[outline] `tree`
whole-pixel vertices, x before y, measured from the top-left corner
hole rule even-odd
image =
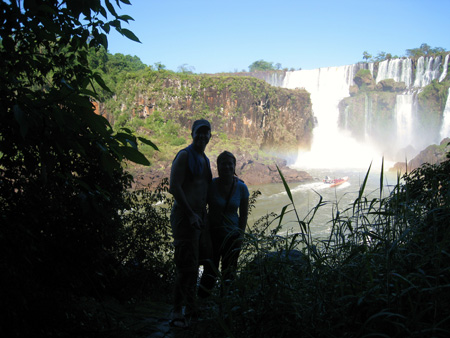
[[[156,62],[154,65],[154,66],[157,71],[161,71],[166,69],[166,66],[160,62]]]
[[[195,67],[191,66],[190,66],[187,64],[183,64],[178,67],[178,72],[189,74],[193,74],[194,70],[195,72]]]
[[[414,57],[417,58],[421,56],[431,56],[437,54],[442,53],[446,51],[445,49],[441,47],[437,47],[433,48],[424,42],[419,48],[407,49],[406,52],[406,56],[410,57]]]
[[[366,51],[364,51],[363,54],[363,58],[367,63],[372,57],[373,56]]]
[[[273,67],[273,62],[268,62],[263,60],[259,60],[254,62],[249,66],[249,70],[250,72],[261,71],[266,71],[275,70],[274,65]]]
[[[139,57],[135,56],[128,55],[124,55],[120,53],[110,54],[109,53],[106,65],[107,67],[107,71],[111,73],[116,73],[125,71],[128,72],[133,72],[141,70],[146,68],[146,65],[141,61]]]
[[[385,60],[386,58],[386,52],[382,51],[383,52],[379,52],[375,58],[374,62],[375,61],[376,62],[380,62]]]
[[[12,0],[0,3],[2,22],[0,29],[0,186],[0,255],[2,259],[1,299],[4,307],[8,308],[8,315],[1,318],[0,331],[8,336],[37,334],[36,327],[54,327],[65,315],[54,306],[57,295],[78,294],[100,290],[107,271],[108,248],[112,246],[121,223],[120,210],[126,209],[122,193],[130,184],[132,178],[123,168],[122,161],[129,160],[148,166],[148,160],[137,150],[139,140],[156,148],[150,141],[137,137],[129,130],[114,132],[105,118],[95,114],[93,105],[98,89],[108,90],[99,73],[91,70],[88,56],[91,49],[101,53],[101,48],[107,49],[107,34],[112,27],[131,40],[140,41],[132,32],[122,27],[121,23],[133,19],[126,15],[118,15],[110,0]],[[49,323],[38,315],[46,312],[48,304],[53,304],[55,322]],[[130,4],[128,0],[116,0],[114,5]],[[17,325],[9,332],[5,330],[13,323]],[[106,22],[108,13],[113,18]],[[101,63],[93,67],[105,67]]]

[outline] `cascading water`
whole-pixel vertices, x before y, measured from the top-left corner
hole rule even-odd
[[[393,79],[397,82],[404,82],[407,87],[410,87],[412,82],[412,63],[411,59],[394,59],[392,60],[386,60],[379,63],[378,73],[377,74],[376,83],[386,79]],[[372,76],[373,74],[373,66],[371,69]]]
[[[439,78],[439,82],[442,82],[445,78],[447,74],[448,63],[450,55],[450,54],[447,54],[445,58],[443,69],[443,71],[440,77]]]
[[[338,105],[341,100],[349,96],[349,89],[353,82],[354,75],[362,68],[367,69],[374,75],[375,63],[364,63],[344,66],[286,72],[283,79],[278,73],[276,79],[266,79],[270,84],[287,88],[305,88],[311,95],[312,107],[318,123],[313,132],[313,143],[309,152],[300,151],[295,166],[301,168],[367,168],[370,162],[381,159],[382,154],[378,153],[371,144],[371,122],[374,117],[372,110],[371,98],[366,96],[364,116],[365,125],[361,125],[365,135],[365,140],[364,144],[357,142],[346,133],[338,128],[338,122],[339,112]],[[443,57],[420,57],[417,62],[415,75],[413,72],[413,61],[408,58],[386,60],[379,63],[376,78],[376,83],[388,79],[405,83],[407,91],[397,96],[396,105],[392,108],[395,115],[394,133],[397,137],[395,143],[389,145],[394,151],[411,145],[417,152],[432,143],[439,143],[442,138],[450,136],[450,97],[447,101],[440,135],[425,136],[417,137],[421,130],[415,120],[415,110],[418,94],[423,88],[434,80],[443,81],[447,76],[447,69],[450,54],[446,54],[443,67],[441,67]],[[349,115],[347,109],[344,114]]]
[[[357,71],[366,65],[358,64],[354,65],[287,72],[282,86],[286,88],[305,88],[311,95],[312,107],[317,120],[317,125],[314,129],[312,147],[309,152],[300,152],[294,167],[303,168],[367,168],[375,157],[381,158],[381,154],[376,154],[373,149],[364,144],[360,144],[344,132],[340,131],[337,126],[339,113],[338,104],[344,98],[349,96],[349,88]]]
[[[441,139],[443,139],[447,137],[450,137],[450,87],[449,89],[445,107],[443,115],[443,121],[441,130],[440,135]],[[446,60],[448,61],[448,54]]]
[[[414,87],[423,87],[429,84],[434,80],[439,78],[440,74],[441,57],[439,55],[435,60],[433,57],[425,58],[423,56],[419,58],[417,67],[416,72],[416,78],[414,82]]]
[[[413,144],[413,121],[412,112],[413,98],[413,94],[406,94],[402,95],[397,95],[396,106],[396,113],[397,133],[396,137],[397,141],[396,148],[399,149],[404,148],[412,144]]]

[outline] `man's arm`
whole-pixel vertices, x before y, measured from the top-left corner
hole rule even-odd
[[[171,170],[170,180],[169,191],[174,197],[178,205],[183,209],[191,224],[195,227],[200,228],[201,226],[201,221],[198,215],[194,213],[189,203],[185,193],[183,189],[183,185],[186,177],[186,170],[188,163],[188,153],[185,151],[181,151],[177,156],[173,162]]]

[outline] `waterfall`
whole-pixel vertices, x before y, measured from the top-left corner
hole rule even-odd
[[[365,117],[364,121],[365,125],[365,131],[364,136],[365,134],[365,140],[369,140],[370,138],[371,125],[372,115],[371,116],[372,108],[372,102],[370,98],[369,98],[367,94],[365,94]]]
[[[313,141],[311,150],[307,152],[300,151],[295,166],[302,168],[367,168],[375,157],[382,158],[366,145],[360,144],[344,132],[337,128],[339,113],[338,104],[344,98],[349,96],[349,88],[353,83],[353,79],[359,69],[367,67],[367,63],[353,65],[287,72],[283,84],[284,88],[304,88],[311,94],[312,108],[318,123],[313,132]]]
[[[397,131],[397,149],[401,149],[413,144],[413,118],[412,114],[413,100],[413,94],[406,94],[404,95],[397,95],[395,111],[396,115]]]
[[[433,80],[438,79],[440,75],[439,71],[441,63],[441,58],[439,55],[435,60],[433,57],[429,57],[425,58],[423,56],[419,58],[416,71],[416,77],[414,83],[414,87],[422,87],[426,86],[432,82]]]
[[[377,73],[376,83],[386,79],[393,79],[397,82],[404,82],[407,87],[410,87],[412,82],[412,62],[409,58],[407,59],[398,59],[386,60],[379,63],[378,74]]]
[[[442,82],[445,78],[447,74],[448,62],[450,54],[447,54],[445,58],[443,69],[443,71],[440,77],[439,78],[439,82]]]
[[[359,143],[345,131],[338,128],[339,111],[338,106],[339,102],[350,95],[349,90],[355,75],[360,69],[369,69],[373,76],[376,63],[361,63],[357,64],[308,70],[290,71],[265,80],[271,84],[287,88],[304,88],[311,94],[312,108],[318,122],[313,131],[313,140],[311,148],[308,152],[300,150],[295,166],[301,168],[367,168],[371,161],[381,160],[381,156],[372,143],[375,139],[371,135],[376,117],[372,111],[372,100],[367,96],[364,108],[364,125],[360,126],[365,137],[364,143]],[[420,129],[415,116],[418,92],[432,81],[438,79],[441,83],[447,76],[447,70],[450,54],[446,54],[444,61],[443,70],[441,74],[442,57],[420,57],[417,62],[415,75],[413,72],[413,60],[408,58],[386,60],[379,63],[376,79],[376,83],[386,79],[392,79],[398,82],[404,82],[407,87],[407,91],[397,96],[395,105],[391,111],[395,115],[393,135],[396,139],[389,144],[389,150],[393,154],[400,149],[411,145],[417,152],[432,143],[439,142],[444,137],[450,137],[450,91],[448,96],[441,127],[440,135],[428,135],[428,131]],[[347,124],[349,111],[345,110],[345,124]],[[378,148],[386,145],[379,144]]]
[[[450,137],[450,87],[449,89],[445,107],[443,115],[443,121],[440,133],[441,139],[441,140],[447,137]],[[447,54],[446,61],[448,61],[448,56]]]

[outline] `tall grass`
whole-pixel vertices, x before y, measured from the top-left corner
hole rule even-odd
[[[322,199],[303,219],[297,210],[288,185],[280,172],[290,203],[281,209],[280,214],[267,215],[248,230],[245,236],[245,247],[240,258],[239,274],[227,296],[214,298],[222,311],[211,311],[211,325],[199,331],[203,335],[206,331],[219,337],[450,337],[450,178],[450,160],[436,166],[426,165],[398,179],[395,189],[385,197],[382,166],[378,198],[367,199],[365,189],[370,166],[355,202],[341,210],[336,205],[331,221],[331,229],[327,238],[315,238],[311,235],[310,224],[324,203]],[[279,233],[287,213],[294,213],[298,224],[298,232],[281,236]]]

